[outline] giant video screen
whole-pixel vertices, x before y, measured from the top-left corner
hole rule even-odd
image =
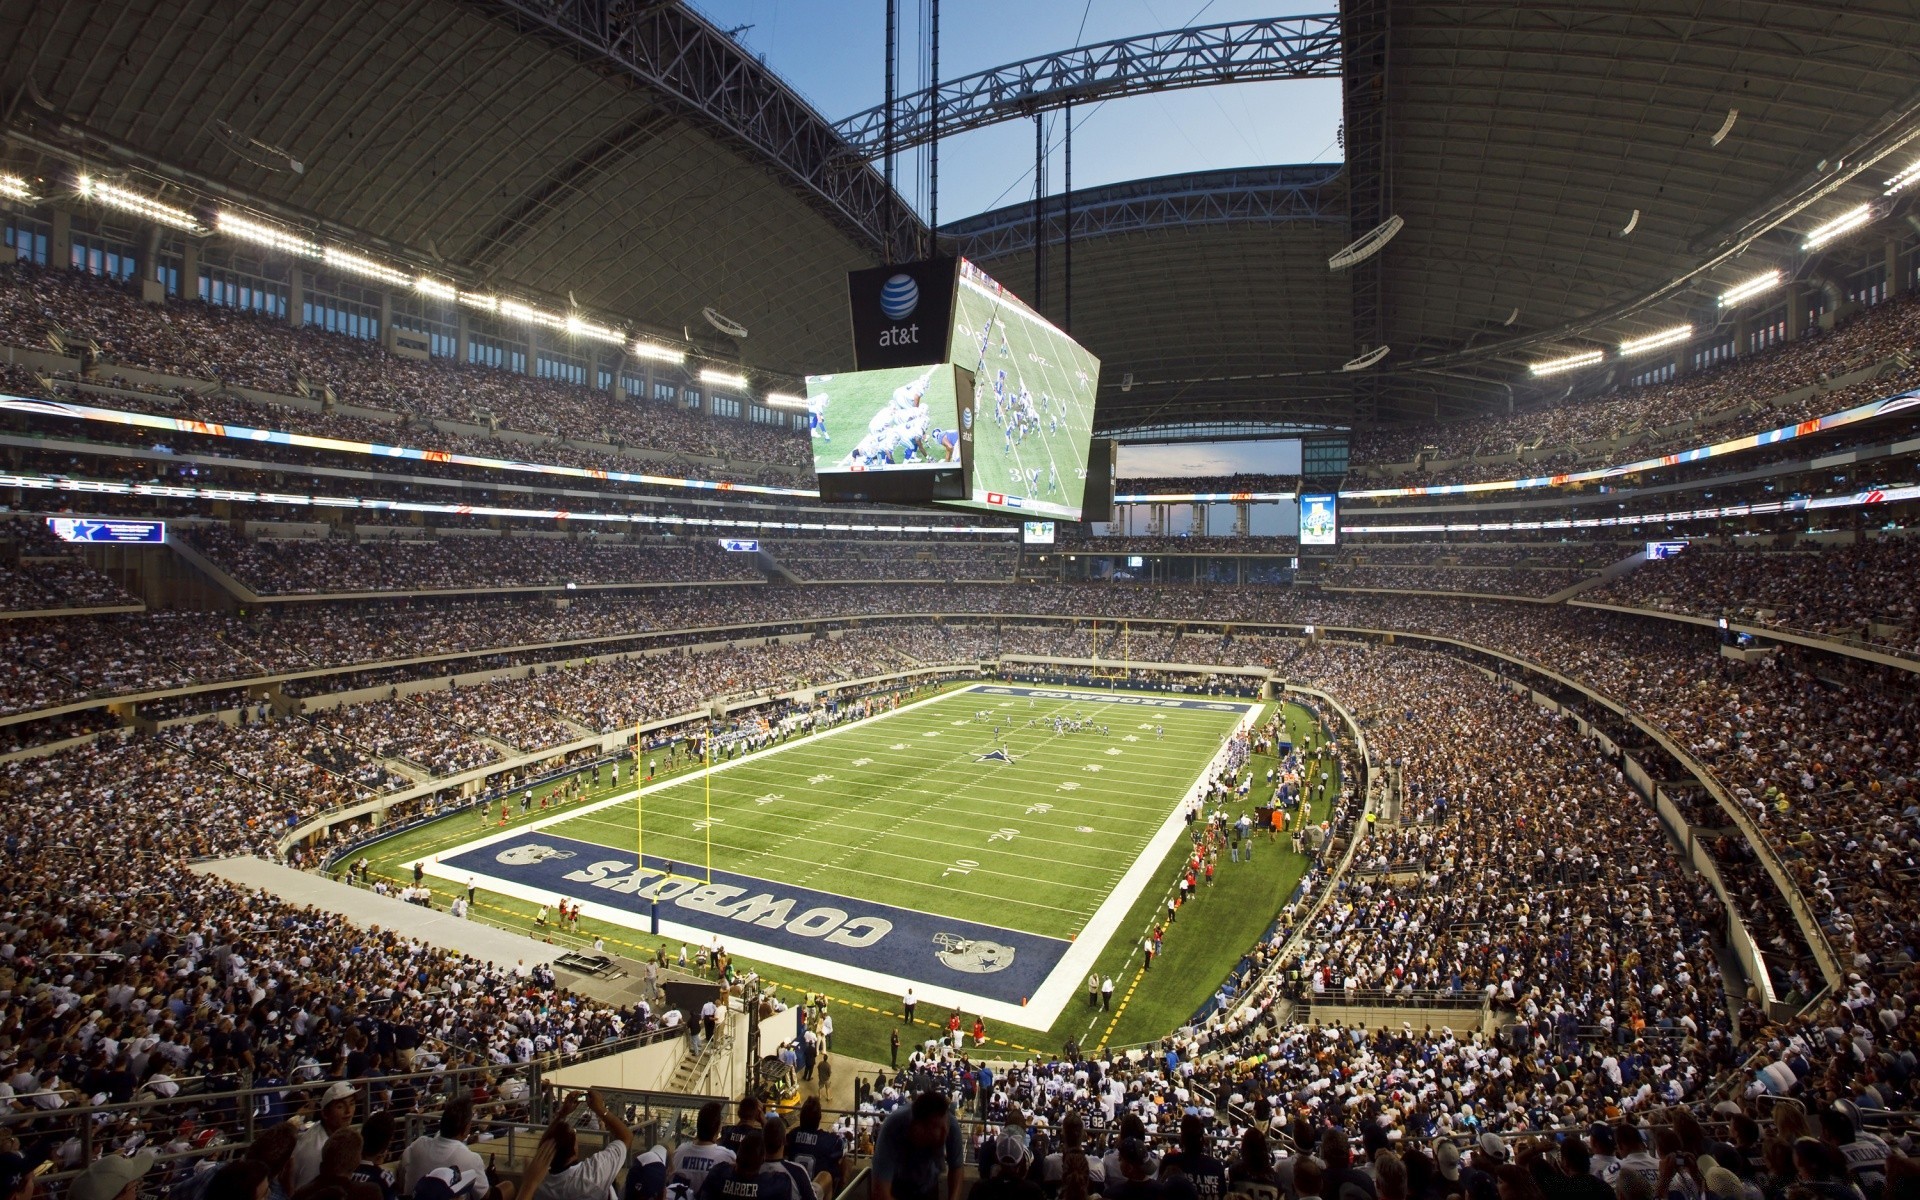
[[[948,356],[960,367],[973,372],[970,420],[962,415],[970,437],[969,495],[955,506],[1077,520],[1081,518],[1100,361],[971,262],[960,259]]]
[[[1330,493],[1300,495],[1299,542],[1301,546],[1336,546],[1338,540],[1337,495]]]
[[[958,470],[962,467],[958,423],[960,416],[956,374],[951,364],[939,364],[806,377],[809,423],[816,474]]]

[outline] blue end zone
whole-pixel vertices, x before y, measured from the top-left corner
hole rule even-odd
[[[1018,1005],[1035,992],[1071,946],[1068,941],[1003,929],[716,870],[711,885],[686,873],[695,869],[679,862],[672,879],[665,877],[666,860],[647,855],[644,871],[635,873],[633,857],[597,844],[536,831],[438,859],[442,871],[466,872],[625,911],[636,928],[645,930],[656,898],[661,919],[715,934],[723,944],[748,942]]]

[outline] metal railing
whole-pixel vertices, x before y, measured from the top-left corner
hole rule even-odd
[[[324,1091],[342,1080],[325,1077],[299,1083],[272,1082],[226,1087],[218,1076],[177,1080],[183,1089],[172,1097],[144,1096],[127,1102],[20,1111],[0,1115],[0,1127],[21,1141],[76,1142],[76,1168],[48,1172],[44,1180],[55,1183],[77,1177],[89,1162],[136,1130],[175,1130],[189,1122],[197,1131],[212,1131],[205,1144],[183,1150],[159,1152],[150,1190],[162,1195],[205,1160],[239,1156],[265,1131],[296,1115],[314,1116]],[[459,1096],[476,1096],[474,1130],[497,1159],[516,1163],[528,1152],[553,1113],[559,1090],[542,1080],[542,1071],[586,1061],[582,1056],[552,1057],[509,1066],[461,1066],[345,1080],[356,1088],[356,1121],[381,1108],[395,1113],[400,1125],[394,1153],[413,1139],[434,1132],[446,1102]],[[691,1136],[699,1106],[722,1097],[620,1088],[601,1090],[634,1129],[661,1143]],[[639,1038],[594,1046],[595,1056],[635,1048]]]

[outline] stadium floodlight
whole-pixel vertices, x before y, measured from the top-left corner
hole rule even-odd
[[[628,347],[630,355],[637,358],[683,365],[687,356],[683,350],[643,340],[637,340]]]
[[[621,332],[581,317],[576,314],[570,314],[565,321],[565,328],[570,337],[582,338],[614,344],[621,344],[624,340],[624,336]]]
[[[77,190],[82,197],[96,203],[143,217],[154,222],[192,233],[202,233],[206,229],[190,211],[96,179],[84,173],[78,177]]]
[[[1777,288],[1783,281],[1782,272],[1776,268],[1733,285],[1719,296],[1719,307],[1732,307]]]
[[[1894,176],[1886,181],[1884,195],[1891,196],[1920,181],[1920,159],[1916,161]]]
[[[220,234],[256,244],[280,252],[310,258],[319,258],[323,254],[317,242],[287,229],[248,218],[232,212],[222,210],[216,214],[216,229]]]
[[[450,302],[458,301],[459,295],[458,290],[452,285],[421,275],[412,282],[413,289],[424,295],[437,299]]]
[[[749,381],[744,375],[712,368],[702,368],[699,373],[699,381],[713,386],[745,390],[749,385]]]
[[[506,319],[553,328],[564,328],[567,322],[565,318],[512,299],[499,300],[498,313]]]
[[[402,271],[353,252],[328,246],[322,249],[322,261],[328,266],[339,271],[365,277],[391,286],[402,287],[411,286],[412,278]]]
[[[1692,338],[1694,332],[1692,324],[1682,324],[1621,342],[1617,347],[1621,357],[1632,357],[1686,342]]]
[[[1874,217],[1873,206],[1869,201],[1848,210],[1837,217],[1815,228],[1806,235],[1801,248],[1805,250],[1816,249],[1870,222]]]
[[[1598,349],[1574,354],[1557,359],[1547,360],[1530,364],[1529,369],[1530,374],[1536,377],[1546,377],[1560,374],[1600,363],[1604,360],[1604,353]]]
[[[0,173],[0,197],[21,201],[30,201],[34,199],[31,189],[24,178],[9,174]]]
[[[500,302],[497,297],[482,293],[476,293],[461,291],[457,297],[458,304],[489,313],[497,313],[500,308]]]
[[[763,398],[763,403],[769,407],[789,409],[805,409],[809,406],[805,397],[789,393],[769,392]]]

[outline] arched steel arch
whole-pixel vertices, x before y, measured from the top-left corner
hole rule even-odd
[[[753,55],[693,11],[678,3],[625,4],[607,0],[468,0],[474,7],[585,60],[601,60],[686,114],[751,147],[787,173],[801,190],[812,195],[845,227],[878,247],[911,246],[925,226],[872,168],[850,154],[833,127]]]
[[[908,148],[959,132],[1076,103],[1147,93],[1236,82],[1340,76],[1342,72],[1340,19],[1338,13],[1274,18],[1176,30],[1099,43],[1018,62],[952,80],[900,98],[894,106],[894,150]],[[887,108],[883,104],[835,123],[837,131],[856,152],[869,160],[883,155]]]

